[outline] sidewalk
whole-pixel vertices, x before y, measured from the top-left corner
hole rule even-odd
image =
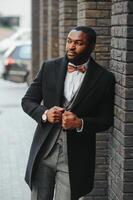
[[[25,92],[27,88],[27,84],[19,84],[13,83],[6,81],[0,80],[0,200],[30,200],[30,191],[28,187],[24,181],[24,175],[30,147],[34,131],[36,124],[32,119],[23,112],[20,105],[21,99]]]

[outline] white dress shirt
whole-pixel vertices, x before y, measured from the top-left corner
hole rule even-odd
[[[83,80],[86,73],[87,72],[83,73],[78,71],[75,71],[70,73],[68,72],[67,72],[64,85],[64,95],[67,100],[70,101],[81,85]],[[83,64],[86,68],[88,63],[88,62],[84,64]],[[73,64],[69,62],[68,64],[70,64],[74,66]]]
[[[70,73],[68,72],[67,72],[64,85],[64,95],[67,100],[70,101],[74,95],[80,87],[84,78],[84,77],[86,73],[87,72],[83,73],[78,71],[75,71]],[[77,132],[82,132],[84,123],[82,118],[81,120],[82,124],[80,129],[77,129]],[[83,64],[87,69],[87,66],[89,61],[87,61],[87,62]],[[74,66],[73,64],[69,62],[68,64],[69,66],[69,64]]]

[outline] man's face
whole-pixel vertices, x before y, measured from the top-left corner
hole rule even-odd
[[[85,33],[81,31],[72,30],[68,35],[66,43],[66,53],[68,60],[75,63],[76,64],[81,63],[89,58],[91,50],[91,46],[89,49],[89,40],[86,33]]]

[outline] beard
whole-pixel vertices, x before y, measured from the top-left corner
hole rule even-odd
[[[76,65],[79,65],[84,63],[87,62],[88,58],[89,59],[91,52],[90,52],[86,51],[88,52],[83,52],[79,54],[78,54],[74,52],[75,55],[72,57],[68,55],[68,51],[67,50],[66,54],[68,61]]]

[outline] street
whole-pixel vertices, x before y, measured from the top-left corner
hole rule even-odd
[[[0,79],[0,200],[30,200],[30,191],[24,180],[24,175],[30,147],[32,140],[33,134],[36,124],[29,116],[24,113],[21,107],[21,100],[27,88],[27,83],[19,84],[7,81]]]

